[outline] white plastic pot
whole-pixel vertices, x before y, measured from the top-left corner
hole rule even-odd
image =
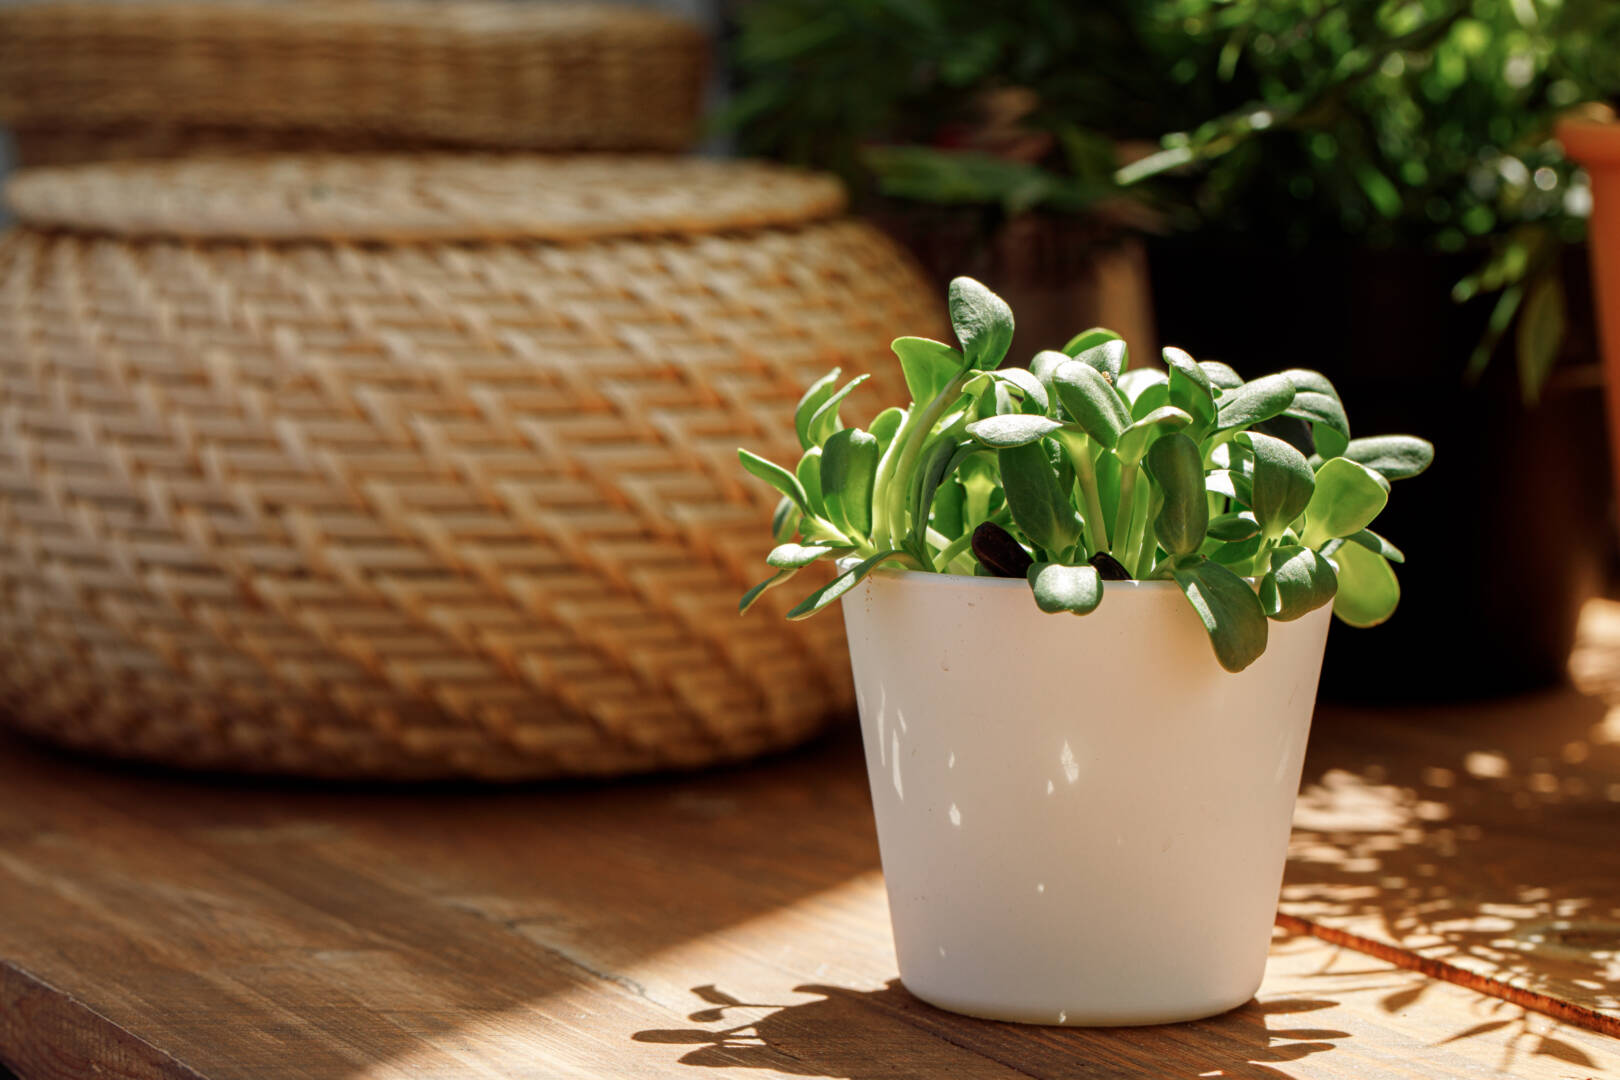
[[[986,1018],[1044,1024],[1133,1025],[1195,1019],[1247,1002],[1262,979],[1330,615],[1326,606],[1292,623],[1272,623],[1266,653],[1239,675],[1220,669],[1199,620],[1174,584],[1108,582],[1102,606],[1086,617],[1039,612],[1024,581],[912,573],[878,573],[842,600],[901,977],[912,994],[941,1008]]]

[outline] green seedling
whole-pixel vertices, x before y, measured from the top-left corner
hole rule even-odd
[[[775,573],[745,594],[741,608],[815,561],[839,560],[839,574],[792,609],[789,618],[805,618],[828,606],[882,565],[927,572],[1026,578],[1040,611],[1085,615],[1103,603],[1108,579],[1164,580],[1177,584],[1206,630],[1221,666],[1239,672],[1265,651],[1268,621],[1291,621],[1329,603],[1347,624],[1370,627],[1387,619],[1397,606],[1399,549],[1369,528],[1387,502],[1392,481],[1418,475],[1433,461],[1432,444],[1406,434],[1353,439],[1341,400],[1329,380],[1314,371],[1293,370],[1246,381],[1225,364],[1197,361],[1180,349],[1164,349],[1164,370],[1130,368],[1126,343],[1109,330],[1092,329],[1034,357],[1028,368],[1001,368],[1013,331],[1013,313],[1001,299],[973,279],[957,278],[949,288],[949,309],[959,345],[906,336],[893,343],[912,400],[879,413],[869,430],[843,427],[838,407],[863,379],[840,383],[837,370],[812,385],[799,404],[794,425],[805,453],[792,471],[741,450],[742,466],[782,495],[771,529],[779,543],[766,560]]]

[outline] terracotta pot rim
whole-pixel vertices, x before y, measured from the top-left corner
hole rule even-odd
[[[1561,119],[1556,126],[1556,136],[1571,158],[1588,167],[1620,166],[1620,122],[1613,119],[1600,119],[1589,116],[1572,116]]]

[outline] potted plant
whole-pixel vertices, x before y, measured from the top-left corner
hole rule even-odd
[[[834,171],[844,179],[857,209],[904,244],[942,287],[955,273],[968,272],[991,282],[1017,305],[1022,346],[1030,350],[1072,329],[1075,312],[1111,322],[1138,344],[1152,338],[1144,259],[1136,229],[1154,217],[1141,201],[1120,190],[1111,177],[1118,164],[1113,130],[1123,116],[1138,117],[1161,95],[1161,81],[1145,57],[1135,10],[1122,0],[1074,4],[997,5],[954,0],[829,4],[821,0],[753,0],[735,9],[735,32],[726,51],[732,97],[715,119],[742,152]],[[1143,128],[1156,135],[1170,124],[1162,117]]]
[[[1606,0],[1442,0],[1418,5],[1351,0],[1327,10],[1299,0],[1253,5],[1190,0],[1151,7],[1188,32],[1165,47],[1192,60],[1170,69],[1186,109],[1156,154],[1126,167],[1123,179],[1150,183],[1154,200],[1169,207],[1174,234],[1149,243],[1158,335],[1203,356],[1241,355],[1260,365],[1293,363],[1301,348],[1375,427],[1421,412],[1448,451],[1431,482],[1431,497],[1393,506],[1385,524],[1408,541],[1414,599],[1379,636],[1335,632],[1323,676],[1324,697],[1458,699],[1528,690],[1563,680],[1581,604],[1597,590],[1612,547],[1608,517],[1567,493],[1609,487],[1582,240],[1588,196],[1585,177],[1550,137],[1553,116],[1593,91],[1594,76],[1567,56],[1585,41],[1595,61],[1613,53],[1614,32],[1592,32]],[[1498,571],[1502,544],[1455,545],[1451,537],[1510,532],[1514,562],[1538,568],[1536,588],[1476,588]],[[1266,312],[1264,335],[1229,313],[1256,305]],[[1456,645],[1439,653],[1426,646],[1439,634]]]
[[[1599,107],[1566,117],[1558,125],[1558,137],[1568,153],[1588,170],[1592,192],[1592,208],[1589,230],[1595,304],[1604,348],[1610,442],[1614,476],[1620,479],[1620,127],[1611,108]]]
[[[1620,127],[1612,103],[1620,100],[1620,59],[1612,45],[1620,31],[1620,8],[1592,0],[1578,0],[1574,8],[1579,32],[1564,37],[1556,54],[1566,79],[1594,99],[1561,118],[1556,131],[1564,150],[1588,172],[1591,194],[1589,241],[1596,304],[1603,346],[1611,448],[1615,479],[1620,482]]]
[[[1244,1003],[1260,984],[1330,612],[1357,626],[1381,623],[1398,603],[1397,548],[1369,529],[1395,480],[1422,472],[1433,456],[1429,443],[1406,435],[1354,440],[1332,383],[1301,369],[1244,382],[1231,368],[1165,349],[1165,370],[1129,367],[1126,344],[1109,330],[1089,330],[1021,367],[999,370],[1013,333],[1008,305],[975,281],[959,278],[950,285],[950,315],[960,347],[914,337],[893,342],[912,401],[880,412],[866,430],[842,427],[838,408],[854,387],[829,376],[808,390],[796,414],[803,455],[792,471],[741,450],[743,466],[781,492],[771,576],[742,598],[742,610],[814,562],[836,560],[837,574],[787,613],[804,619],[842,598],[902,979],[917,997],[969,1015],[1046,1024],[1146,1024],[1208,1016]]]
[[[814,0],[755,0],[738,10],[731,123],[741,150],[839,169],[856,193],[856,205],[899,236],[940,279],[965,269],[1007,295],[1020,313],[1020,356],[1072,329],[1077,314],[1121,328],[1130,342],[1173,341],[1202,357],[1243,356],[1260,371],[1294,365],[1302,348],[1376,428],[1421,411],[1449,450],[1427,498],[1393,507],[1388,525],[1410,540],[1416,575],[1413,601],[1380,636],[1338,634],[1322,679],[1325,696],[1454,699],[1523,691],[1563,679],[1580,607],[1593,592],[1612,548],[1607,518],[1536,478],[1556,473],[1583,490],[1608,486],[1583,256],[1585,179],[1548,136],[1552,117],[1615,75],[1613,0],[1427,0],[1423,3],[1193,0],[1006,5],[940,0],[831,5]],[[1477,588],[1498,566],[1498,545],[1452,545],[1451,535],[1498,533],[1506,521],[1535,523],[1511,529],[1514,561],[1537,569],[1536,588]],[[1146,250],[1148,294],[1115,271]],[[1458,644],[1444,656],[1425,646],[1440,632]],[[1263,309],[1269,333],[1231,313]],[[1360,676],[1374,662],[1383,678]]]

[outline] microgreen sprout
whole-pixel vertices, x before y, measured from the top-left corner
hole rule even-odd
[[[867,430],[842,426],[838,406],[863,379],[839,385],[837,370],[811,386],[798,405],[795,422],[804,455],[791,471],[741,449],[742,465],[782,494],[773,525],[778,545],[766,560],[775,573],[743,596],[741,610],[815,561],[835,560],[838,574],[788,612],[794,620],[818,613],[883,565],[928,572],[1026,578],[1040,610],[1087,615],[1104,600],[1104,580],[1175,581],[1204,625],[1221,666],[1239,672],[1263,653],[1269,620],[1290,621],[1331,602],[1343,622],[1368,627],[1389,618],[1399,599],[1397,547],[1368,528],[1387,502],[1391,481],[1417,475],[1433,460],[1432,444],[1405,434],[1353,440],[1340,398],[1325,376],[1299,368],[1245,382],[1232,368],[1165,348],[1164,369],[1130,368],[1126,343],[1111,330],[1089,329],[1020,368],[999,369],[1012,338],[1013,314],[1004,301],[972,278],[957,278],[949,288],[949,311],[959,346],[907,336],[893,342],[912,402],[880,412]]]

